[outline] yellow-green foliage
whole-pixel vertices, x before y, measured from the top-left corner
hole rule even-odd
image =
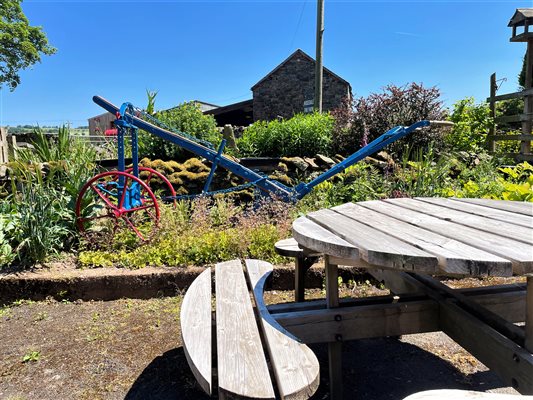
[[[259,258],[279,263],[285,260],[275,253],[274,246],[275,242],[290,235],[291,220],[289,213],[292,209],[290,205],[274,203],[263,207],[259,210],[237,207],[227,199],[216,199],[212,204],[206,199],[201,199],[194,202],[178,202],[176,208],[169,206],[163,207],[160,228],[157,235],[151,243],[140,247],[129,247],[128,238],[121,238],[114,248],[97,251],[81,251],[78,262],[83,266],[109,266],[113,265],[131,268],[141,268],[147,266],[181,266],[196,265],[201,266],[236,258]]]

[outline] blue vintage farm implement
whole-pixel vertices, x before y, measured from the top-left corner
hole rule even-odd
[[[399,139],[420,128],[432,125],[449,125],[449,122],[422,120],[408,127],[398,126],[388,131],[341,162],[308,183],[300,183],[294,187],[289,187],[242,165],[236,161],[224,155],[225,139],[216,150],[211,144],[181,132],[174,131],[142,110],[126,102],[119,108],[99,96],[94,96],[92,101],[116,116],[118,151],[118,170],[100,173],[86,183],[79,194],[76,205],[77,223],[81,232],[90,235],[94,233],[94,226],[102,226],[94,222],[100,220],[107,223],[107,229],[113,236],[119,229],[126,228],[132,230],[142,242],[148,240],[160,218],[160,211],[155,194],[150,187],[150,180],[157,177],[168,189],[163,201],[174,201],[186,197],[209,196],[217,193],[241,190],[247,187],[253,187],[262,195],[268,195],[286,202],[293,202],[302,198],[316,186],[370,155]],[[152,169],[139,167],[137,135],[139,128],[193,153],[211,163],[211,169],[201,194],[190,196],[177,196],[170,182],[160,173]],[[215,171],[219,166],[242,178],[246,183],[242,185],[224,190],[209,191]],[[125,161],[125,138],[128,132],[131,138],[132,156],[132,168],[126,169]],[[141,178],[141,171],[146,176]]]

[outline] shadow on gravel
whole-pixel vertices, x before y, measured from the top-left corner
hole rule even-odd
[[[461,389],[483,391],[504,386],[492,372],[480,372],[466,376],[462,374],[446,361],[416,346],[391,338],[353,341],[345,343],[343,365],[344,398],[362,400],[399,400],[413,393],[425,390],[438,389]],[[181,347],[167,352],[153,360],[139,376],[125,397],[126,400],[155,399],[161,400],[174,399],[209,399],[196,384],[195,379],[189,369],[183,349]],[[326,345],[311,345],[321,364],[321,380],[319,389],[312,398],[316,400],[329,398],[329,389]]]
[[[143,371],[136,380],[126,395],[124,400],[169,400],[210,399],[197,385],[194,377],[188,366],[183,348],[180,347],[175,349],[168,351],[153,360]]]

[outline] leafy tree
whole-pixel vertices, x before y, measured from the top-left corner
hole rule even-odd
[[[49,45],[47,38],[41,27],[35,27],[31,26],[21,7],[22,0],[2,0],[0,3],[0,86],[6,84],[12,92],[20,83],[19,71],[30,67],[36,63],[41,61],[41,55],[50,55],[56,52],[55,48]]]
[[[222,139],[220,134],[217,129],[216,122],[212,115],[204,115],[197,102],[186,102],[174,108],[167,110],[155,112],[153,116],[165,125],[173,130],[185,133],[198,139],[212,143],[216,147],[219,145]],[[145,157],[153,159],[175,160],[179,161],[188,158],[191,154],[180,147],[156,136],[140,130],[139,142],[140,154]],[[149,95],[157,92],[150,92],[148,97],[152,99],[149,107],[153,109],[153,101],[156,95]]]
[[[518,76],[518,82],[520,90],[525,88],[526,73],[527,61],[527,50],[523,57],[522,69],[521,70]]]
[[[493,121],[490,115],[489,108],[486,103],[482,103],[476,104],[474,98],[468,97],[454,104],[450,119],[454,124],[453,128],[446,136],[446,141],[452,146],[453,150],[461,151],[480,152],[484,145],[486,140],[486,135]]]

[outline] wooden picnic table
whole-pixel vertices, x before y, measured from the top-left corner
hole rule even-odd
[[[503,381],[523,394],[533,394],[533,247],[533,203],[481,199],[403,198],[346,204],[309,213],[293,222],[293,236],[303,249],[325,255],[326,293],[325,308],[311,302],[274,306],[270,310],[278,322],[306,343],[327,342],[329,348],[331,398],[342,398],[342,342],[346,340],[436,331],[443,331],[499,375]],[[391,295],[348,302],[338,301],[338,265],[352,265],[365,268],[391,290]],[[464,276],[499,276],[526,275],[528,283],[475,289],[453,290],[429,275]],[[520,321],[526,322],[520,326],[513,324]]]

